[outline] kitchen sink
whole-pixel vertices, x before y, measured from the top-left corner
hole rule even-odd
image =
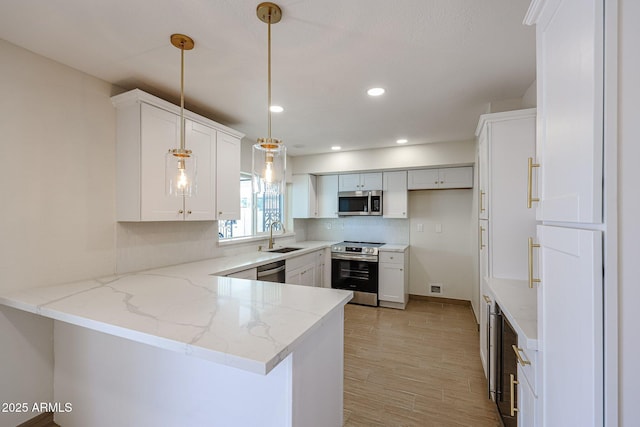
[[[268,252],[277,253],[286,253],[296,251],[301,249],[303,248],[284,247],[283,248],[275,249],[268,250]]]

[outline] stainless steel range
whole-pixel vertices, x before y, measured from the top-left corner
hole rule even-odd
[[[332,264],[332,288],[350,290],[354,291],[354,298],[349,302],[353,303],[374,306],[378,306],[378,248],[384,244],[382,243],[345,241],[332,246],[331,252]]]

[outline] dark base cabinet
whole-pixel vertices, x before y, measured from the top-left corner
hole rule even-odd
[[[499,306],[496,303],[496,367],[495,371],[496,403],[502,420],[505,427],[516,427],[518,424],[518,415],[515,409],[517,402],[517,359],[512,347],[518,345],[518,338],[514,329],[503,314]]]

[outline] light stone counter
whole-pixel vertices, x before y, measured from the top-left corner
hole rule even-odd
[[[306,248],[287,254],[276,254],[265,252],[250,252],[231,257],[208,260],[155,269],[119,276],[26,290],[0,296],[0,303],[15,308],[82,327],[260,374],[267,374],[282,360],[295,350],[298,343],[322,325],[323,319],[344,306],[352,298],[352,292],[348,291],[220,277],[211,274],[227,274],[275,260],[303,254],[330,245],[328,242],[302,242],[291,246]]]
[[[515,329],[518,335],[525,337],[528,349],[537,350],[538,346],[537,327],[537,290],[528,287],[528,282],[524,280],[520,280],[489,278],[485,278],[486,283],[494,295],[496,301],[500,306],[508,320]]]
[[[404,252],[409,246],[410,245],[404,244],[385,244],[379,248],[380,251],[393,252]]]

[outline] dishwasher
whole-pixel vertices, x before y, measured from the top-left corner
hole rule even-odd
[[[281,283],[285,283],[285,260],[274,262],[257,267],[257,280],[273,282]]]

